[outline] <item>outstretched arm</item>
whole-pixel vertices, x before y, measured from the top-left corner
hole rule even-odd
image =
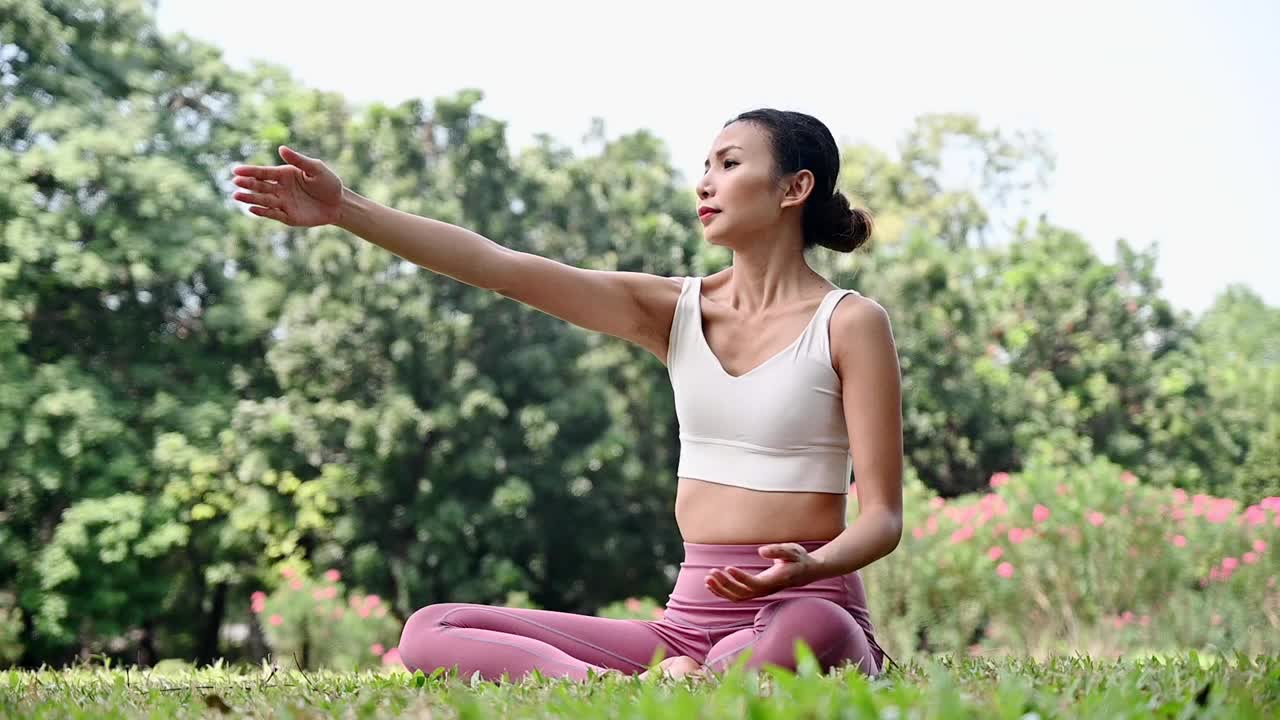
[[[635,272],[592,270],[574,267],[545,257],[506,248],[469,229],[389,208],[346,188],[336,174],[323,163],[281,145],[280,156],[289,164],[280,166],[236,166],[234,183],[243,189],[233,197],[250,205],[250,213],[301,228],[332,223],[417,265],[475,287],[494,291],[587,330],[597,331],[637,343],[665,362],[672,319],[681,287],[680,279]]]

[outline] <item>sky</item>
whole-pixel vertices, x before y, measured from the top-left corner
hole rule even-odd
[[[157,22],[164,33],[183,32],[220,47],[231,66],[245,68],[254,58],[282,65],[306,86],[339,92],[355,103],[441,97],[472,86],[486,94],[477,110],[508,123],[508,142],[516,152],[542,131],[577,149],[595,117],[603,118],[609,138],[643,128],[663,139],[691,192],[720,125],[738,113],[758,106],[803,111],[821,119],[840,142],[869,142],[891,154],[916,116],[932,112],[971,112],[989,129],[1043,132],[1057,161],[1048,185],[1026,211],[1078,232],[1109,262],[1121,236],[1140,249],[1157,244],[1162,292],[1176,307],[1199,313],[1230,283],[1248,284],[1272,306],[1280,306],[1280,47],[1280,1],[1031,3],[1021,2],[677,2],[615,3],[565,1],[412,3],[387,0],[333,3],[297,0],[158,0]]]

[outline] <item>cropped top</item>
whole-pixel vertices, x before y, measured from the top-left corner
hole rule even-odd
[[[739,377],[728,374],[710,348],[703,332],[700,276],[685,278],[670,331],[667,368],[672,385],[679,430],[680,449],[677,476],[756,490],[848,494],[853,466],[843,408],[840,378],[832,367],[828,321],[840,299],[857,291],[838,289],[829,291],[801,335],[783,350]]]

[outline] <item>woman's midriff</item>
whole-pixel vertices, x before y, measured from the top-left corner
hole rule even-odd
[[[848,496],[844,494],[801,492],[778,492],[760,491],[688,478],[678,478],[675,515],[684,542],[714,544],[735,544],[830,540],[844,531]]]

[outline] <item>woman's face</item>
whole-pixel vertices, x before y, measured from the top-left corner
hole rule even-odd
[[[752,123],[739,121],[724,127],[713,142],[705,164],[705,172],[696,187],[699,208],[710,207],[719,211],[699,216],[706,239],[714,244],[724,244],[727,239],[769,235],[768,230],[781,221],[783,190],[774,179],[774,158],[765,132]]]

